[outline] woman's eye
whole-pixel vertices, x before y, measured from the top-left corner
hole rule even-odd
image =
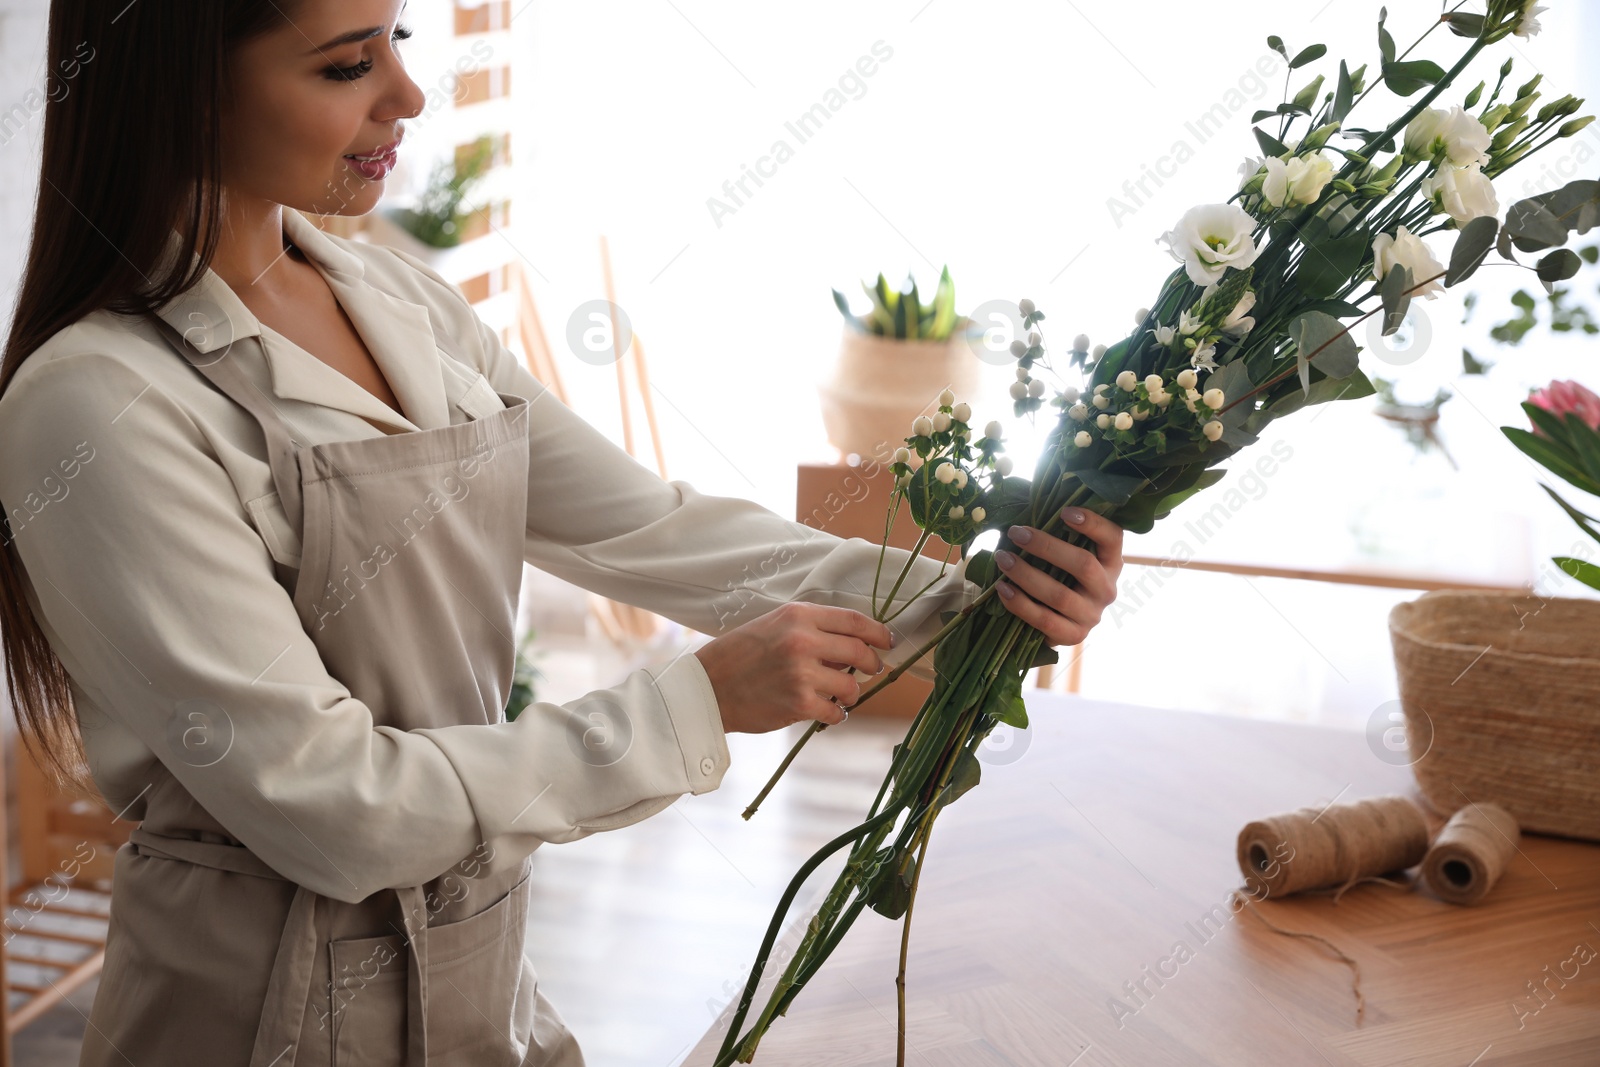
[[[353,66],[347,67],[331,67],[324,71],[324,76],[331,80],[340,81],[351,81],[359,79],[369,73],[373,65],[372,60],[368,59]],[[390,39],[396,41],[402,41],[412,38],[413,31],[406,27],[397,23]]]

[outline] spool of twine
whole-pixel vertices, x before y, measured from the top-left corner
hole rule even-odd
[[[1247,885],[1262,897],[1278,897],[1306,890],[1338,887],[1341,892],[1355,883],[1416,865],[1427,853],[1429,841],[1425,818],[1415,803],[1405,796],[1384,796],[1318,808],[1304,808],[1246,824],[1237,840],[1237,859]]]
[[[1457,811],[1443,828],[1422,861],[1421,875],[1430,889],[1444,901],[1464,905],[1475,904],[1482,900],[1504,872],[1517,845],[1521,831],[1514,817],[1497,803],[1473,803]]]

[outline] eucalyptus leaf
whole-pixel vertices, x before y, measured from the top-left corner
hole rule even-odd
[[[1253,131],[1260,147],[1267,157],[1282,157],[1288,155],[1289,149],[1279,140],[1259,127],[1254,127]]]
[[[1345,378],[1358,369],[1359,348],[1344,327],[1335,319],[1323,313],[1314,311],[1301,314],[1290,323],[1289,334],[1296,344],[1296,358],[1299,363],[1302,387],[1308,391],[1310,386],[1307,362],[1314,359],[1319,370],[1330,378]]]
[[[1346,62],[1341,59],[1336,87],[1335,98],[1330,118],[1335,122],[1342,122],[1353,106],[1353,88]]]
[[[1575,252],[1567,248],[1560,248],[1547,254],[1537,262],[1536,270],[1538,278],[1548,283],[1567,280],[1576,275],[1583,266],[1583,262]]]
[[[1082,470],[1075,473],[1079,480],[1097,496],[1108,503],[1115,505],[1125,505],[1133,494],[1146,484],[1146,479],[1136,476],[1116,474],[1098,470]]]
[[[1410,290],[1415,282],[1410,268],[1402,264],[1394,264],[1385,275],[1381,288],[1381,294],[1383,313],[1382,336],[1389,336],[1398,331],[1404,321],[1411,302]]]
[[[1340,290],[1358,269],[1370,246],[1368,235],[1364,231],[1358,230],[1340,237],[1307,242],[1293,279],[1295,286],[1309,299],[1316,300],[1331,296]]]
[[[1410,96],[1426,86],[1437,84],[1445,79],[1447,72],[1438,64],[1429,60],[1414,60],[1403,62],[1385,62],[1382,69],[1383,80],[1390,90],[1401,96]]]
[[[1484,261],[1500,235],[1499,221],[1492,215],[1483,215],[1471,220],[1461,229],[1452,252],[1444,283],[1448,288],[1472,276]]]
[[[1289,69],[1297,69],[1310,63],[1322,57],[1328,51],[1324,44],[1315,44],[1300,51],[1289,63]]]
[[[1532,252],[1560,246],[1567,240],[1568,232],[1566,225],[1553,214],[1536,198],[1528,198],[1514,203],[1507,209],[1505,227],[1517,249],[1526,252]]]

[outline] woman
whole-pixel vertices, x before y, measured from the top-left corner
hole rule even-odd
[[[92,790],[137,827],[116,857],[110,938],[81,1064],[582,1064],[582,1056],[522,952],[532,850],[644,819],[683,795],[716,789],[728,764],[726,731],[763,732],[805,719],[840,722],[868,676],[900,662],[978,587],[920,556],[913,578],[938,583],[889,627],[868,616],[877,545],[819,535],[753,504],[657,479],[546,392],[442,277],[409,255],[325,235],[297,212],[361,215],[376,206],[404,124],[425,106],[398,55],[400,0],[145,0],[130,6],[57,2],[50,13],[50,70],[79,57],[66,92],[48,104],[35,234],[0,378],[0,494],[10,526],[0,571],[9,690],[28,746],[64,782]],[[523,562],[718,637],[689,654],[563,705],[539,701],[505,722],[517,596]],[[1091,514],[1078,520],[1101,548],[1093,555],[1036,531],[1028,550],[1074,575],[1074,589],[1017,559],[1008,607],[1059,645],[1079,642],[1115,594],[1121,531]],[[787,561],[727,612],[730,583],[776,557]]]

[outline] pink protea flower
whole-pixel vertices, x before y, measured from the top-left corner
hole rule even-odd
[[[1553,382],[1543,390],[1536,390],[1528,398],[1530,402],[1560,418],[1569,413],[1576,414],[1590,429],[1600,430],[1600,396],[1577,382],[1568,380]]]

